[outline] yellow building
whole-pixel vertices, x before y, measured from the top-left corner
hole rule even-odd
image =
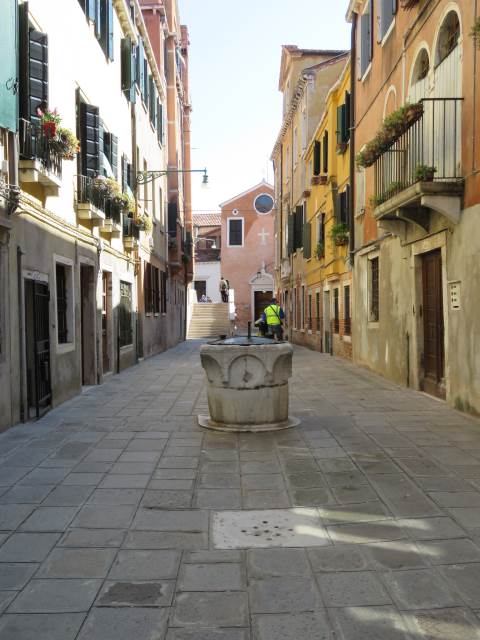
[[[351,274],[349,268],[350,191],[349,187],[350,165],[350,65],[348,52],[335,52],[336,55],[304,70],[294,91],[289,110],[284,108],[284,121],[272,155],[274,163],[277,210],[276,231],[276,287],[286,313],[286,326],[289,340],[318,350],[351,357]]]

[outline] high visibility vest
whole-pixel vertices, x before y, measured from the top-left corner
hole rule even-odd
[[[267,325],[281,325],[280,312],[280,307],[273,304],[265,308],[264,312],[266,316]]]

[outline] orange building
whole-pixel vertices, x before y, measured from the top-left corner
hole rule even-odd
[[[480,291],[480,150],[478,134],[480,130],[480,51],[470,33],[480,22],[472,0],[401,0],[397,2],[374,0],[350,0],[347,15],[352,24],[355,151],[359,167],[355,174],[354,221],[354,290],[353,331],[354,359],[397,382],[443,398],[458,408],[480,413],[480,318],[477,310]]]
[[[248,321],[256,321],[273,296],[274,286],[274,188],[266,182],[262,182],[220,205],[221,209],[222,236],[221,243],[221,275],[229,281],[231,295],[234,299],[237,329],[242,331],[246,329]]]

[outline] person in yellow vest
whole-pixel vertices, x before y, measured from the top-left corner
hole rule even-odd
[[[262,319],[266,322],[268,329],[267,333],[273,336],[273,340],[280,340],[282,336],[282,320],[285,318],[283,309],[277,303],[276,298],[272,298],[271,303],[265,309],[262,315]]]

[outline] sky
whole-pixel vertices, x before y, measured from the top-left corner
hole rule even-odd
[[[190,90],[192,106],[192,169],[207,168],[209,179],[208,190],[201,188],[201,174],[192,174],[193,210],[200,212],[215,211],[221,203],[254,186],[264,179],[273,182],[272,164],[269,159],[281,125],[282,97],[278,89],[278,82],[282,44],[293,44],[303,48],[350,49],[350,25],[344,21],[348,0],[179,0],[181,23],[188,25],[190,38]]]

